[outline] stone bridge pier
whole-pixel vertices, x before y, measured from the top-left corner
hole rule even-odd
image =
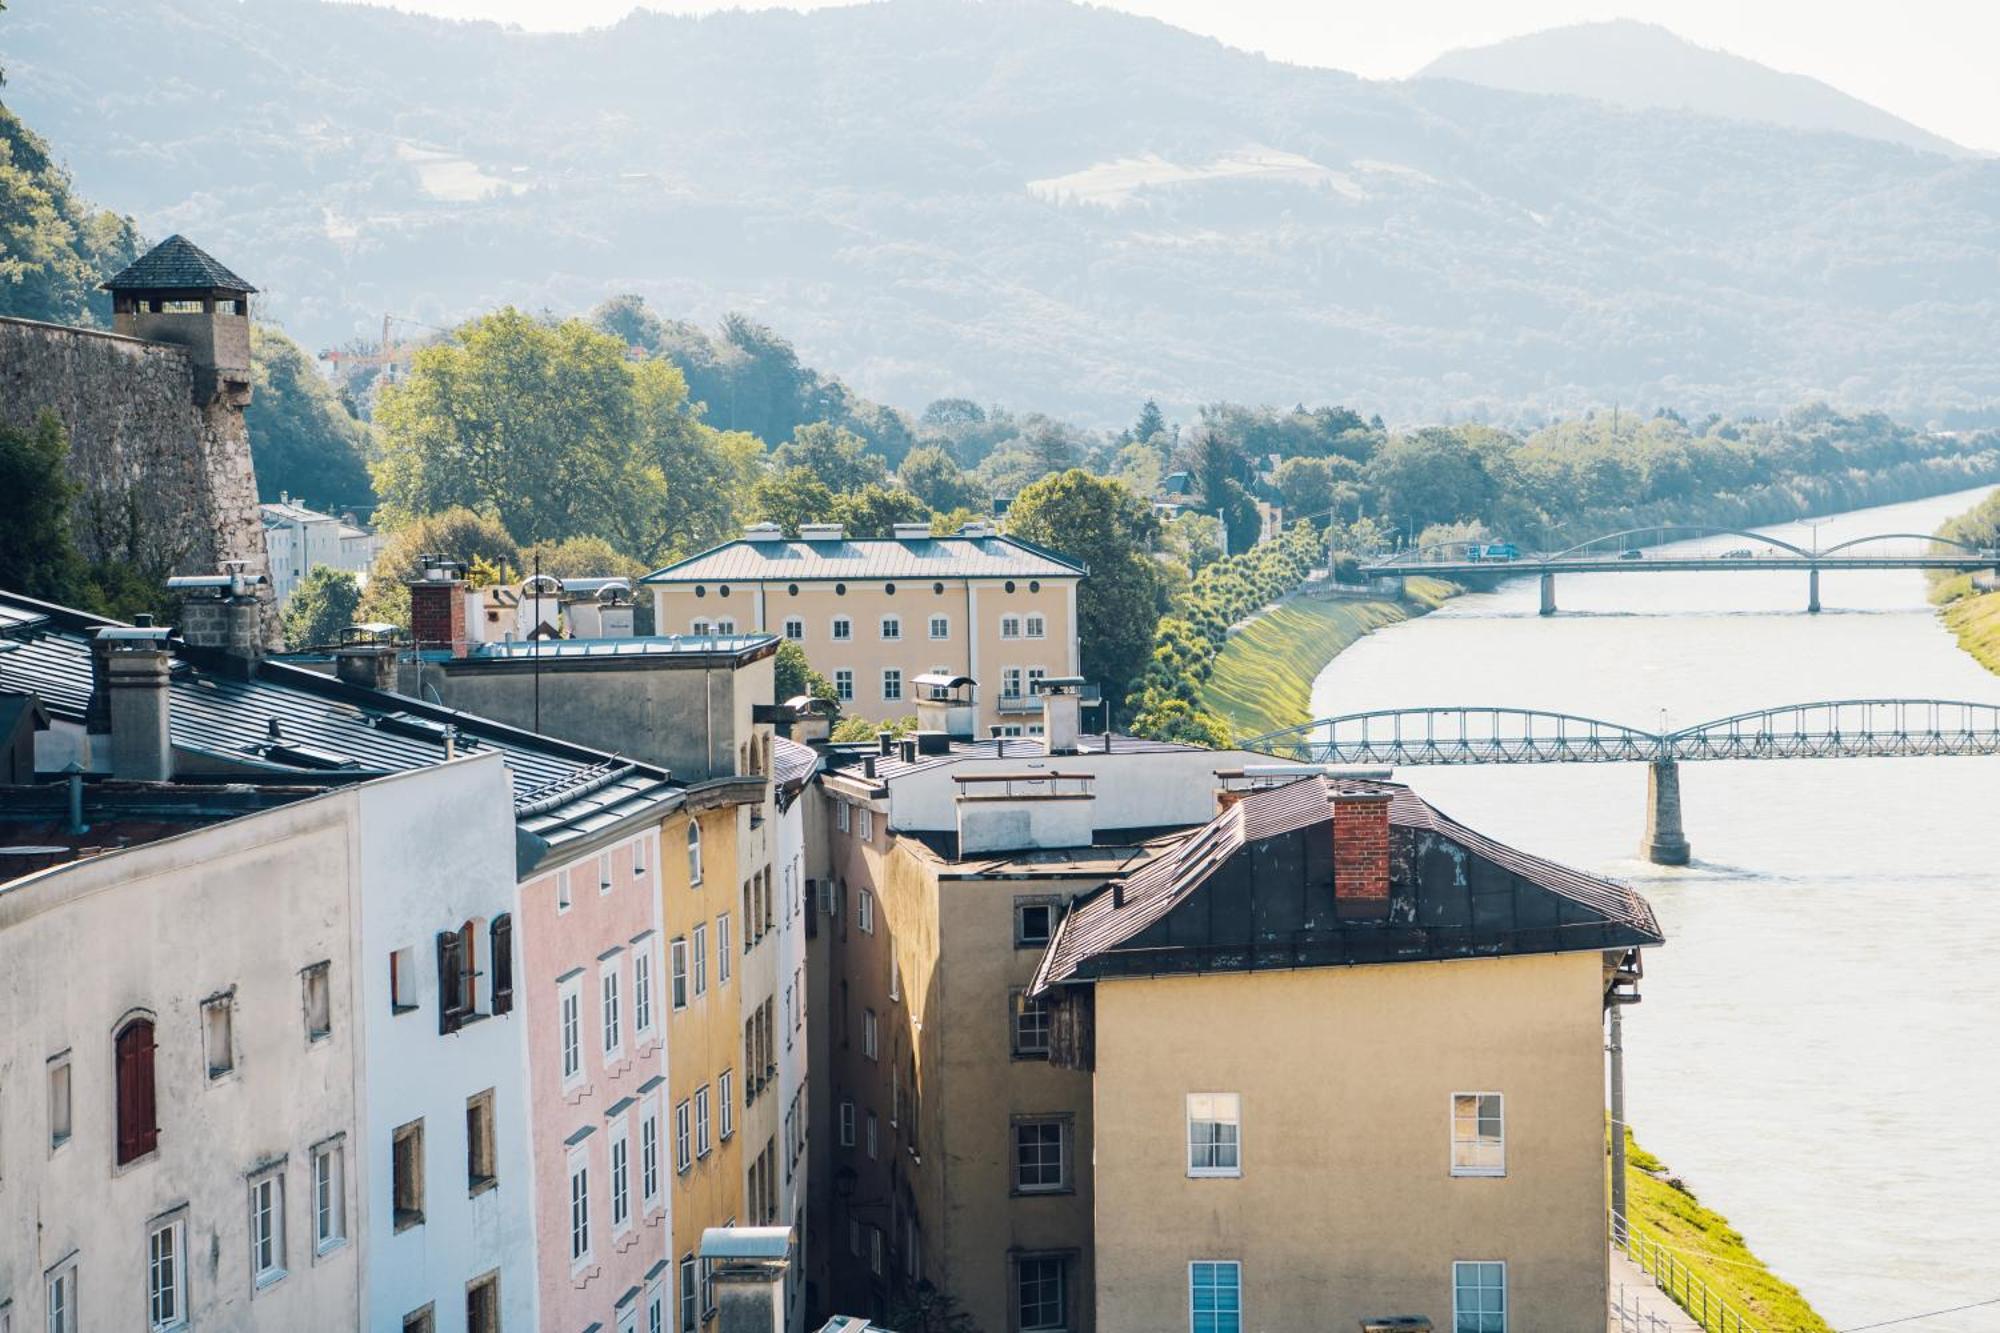
[[[1820,569],[1814,568],[1809,571],[1809,584],[1808,613],[1815,614],[1821,612],[1820,586]]]
[[[1647,826],[1642,851],[1652,863],[1665,865],[1687,865],[1692,851],[1683,829],[1678,766],[1677,759],[1667,758],[1649,762]]]
[[[1550,616],[1555,614],[1557,610],[1555,595],[1555,575],[1550,572],[1545,572],[1540,575],[1540,602],[1539,615]]]

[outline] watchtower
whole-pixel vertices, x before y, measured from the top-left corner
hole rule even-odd
[[[240,409],[248,405],[251,389],[249,295],[257,290],[181,235],[173,235],[101,285],[113,295],[114,331],[129,336],[187,347],[192,357],[196,403],[205,406],[219,398]]]

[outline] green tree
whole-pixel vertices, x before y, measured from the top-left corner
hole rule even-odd
[[[367,510],[376,500],[367,468],[368,427],[354,417],[319,374],[301,347],[275,327],[259,324],[252,328],[253,394],[245,412],[260,500],[270,503],[286,493],[306,504],[338,513],[347,508]]]
[[[521,568],[521,548],[499,521],[461,507],[407,521],[389,532],[372,565],[359,614],[363,621],[392,623],[407,628],[409,624],[409,598],[405,582],[420,576],[424,554],[441,554],[470,563],[483,562],[501,575]]]
[[[829,520],[834,502],[834,494],[809,467],[789,467],[767,472],[756,481],[751,493],[750,508],[759,521],[775,523],[789,535],[797,535],[802,524]]]
[[[1074,469],[1039,480],[1022,491],[1009,511],[1008,534],[1052,550],[1090,570],[1078,591],[1077,615],[1083,674],[1100,684],[1108,698],[1123,699],[1146,664],[1155,625],[1165,607],[1167,587],[1164,569],[1151,553],[1159,538],[1160,524],[1147,502],[1119,483]]]
[[[293,652],[334,642],[341,630],[356,623],[361,601],[361,591],[355,576],[350,572],[323,565],[312,568],[294,590],[283,611],[282,622],[285,646]]]
[[[0,425],[0,495],[6,496],[6,519],[0,523],[0,587],[48,600],[67,601],[77,597],[83,569],[70,524],[70,506],[78,491],[67,475],[68,443],[59,421],[51,411],[42,412],[33,426],[23,429]]]
[[[688,400],[684,375],[670,362],[659,360],[633,366],[640,431],[651,466],[648,481],[657,473],[661,489],[653,509],[642,519],[639,540],[625,548],[644,559],[664,561],[718,544],[738,532],[751,501],[751,490],[763,466],[763,445],[755,436],[743,431],[716,431],[701,422],[696,406]]]
[[[1399,528],[1422,528],[1436,522],[1447,522],[1488,513],[1496,492],[1484,458],[1460,434],[1448,428],[1430,427],[1389,440],[1366,465],[1363,474],[1380,510]]]
[[[779,704],[802,695],[837,703],[837,695],[832,681],[813,668],[802,647],[795,640],[781,640],[774,664],[774,696]]]
[[[96,290],[98,282],[137,258],[142,241],[131,219],[94,209],[73,194],[69,175],[52,159],[47,144],[4,106],[0,106],[0,314],[66,324],[108,326],[110,309],[108,296]]]
[[[1131,441],[1143,443],[1166,434],[1168,427],[1163,414],[1156,401],[1150,398],[1145,401],[1130,433]]]
[[[1326,513],[1333,505],[1333,471],[1326,458],[1314,457],[1292,457],[1284,460],[1274,472],[1272,480],[1282,500],[1288,517],[1313,518],[1323,528],[1328,520]]]
[[[978,485],[963,471],[947,451],[932,444],[911,450],[898,469],[897,479],[909,491],[937,512],[946,512],[962,508],[980,508],[985,498]]]
[[[806,468],[831,490],[837,492],[857,490],[868,485],[886,482],[889,469],[879,456],[865,452],[865,442],[849,430],[822,421],[796,428],[791,440],[774,451],[772,462],[777,469]]]
[[[882,485],[872,484],[834,497],[830,512],[831,520],[841,523],[850,538],[890,538],[896,523],[930,523],[932,516],[932,508],[908,490]]]

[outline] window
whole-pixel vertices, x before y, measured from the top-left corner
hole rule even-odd
[[[894,616],[884,616],[880,622],[880,638],[886,641],[900,640],[900,617]]]
[[[1033,639],[1040,639],[1045,637],[1045,621],[1043,616],[1030,614],[1025,619],[1025,627],[1026,637]]]
[[[602,852],[597,859],[597,865],[600,895],[608,894],[612,887],[612,864],[610,855]]]
[[[150,1019],[137,1018],[118,1031],[115,1041],[116,1089],[116,1163],[122,1167],[156,1150],[158,1142],[154,1069],[154,1025]],[[69,1138],[69,1078],[66,1058],[62,1079],[62,1140]],[[55,1137],[52,1124],[52,1143],[60,1142]]]
[[[392,1197],[394,1230],[400,1232],[424,1222],[424,1123],[419,1118],[394,1130],[392,1157]]]
[[[844,702],[852,701],[854,697],[854,672],[850,669],[837,669],[834,674],[834,682],[837,699]]]
[[[857,807],[858,819],[857,836],[863,841],[868,841],[872,839],[873,831],[873,818],[874,812],[867,806]]]
[[[1016,1298],[1019,1328],[1025,1333],[1039,1333],[1044,1330],[1060,1330],[1066,1328],[1066,1279],[1065,1262],[1060,1256],[1023,1256],[1016,1263]]]
[[[886,701],[897,701],[902,699],[902,672],[898,669],[884,669],[882,676],[882,698]]]
[[[1021,619],[1017,616],[1004,616],[1001,620],[1000,636],[1004,639],[1016,639],[1020,637],[1022,628]]]
[[[634,981],[634,1029],[640,1040],[652,1034],[654,1026],[652,963],[654,943],[652,937],[647,937],[634,946],[632,958]]]
[[[717,985],[727,985],[731,976],[732,961],[731,952],[731,925],[729,913],[721,913],[716,920],[717,948]]]
[[[468,1283],[466,1290],[466,1333],[500,1333],[499,1271],[495,1270]]]
[[[324,1254],[338,1247],[346,1240],[345,1221],[344,1148],[342,1144],[336,1142],[319,1145],[312,1152],[312,1177],[315,1253]]]
[[[874,930],[874,897],[871,890],[862,887],[856,894],[857,916],[857,924],[864,933],[872,934]]]
[[[1029,996],[1023,991],[1016,990],[1012,995],[1012,1053],[1016,1058],[1031,1059],[1046,1059],[1049,1053],[1050,1017],[1046,1002]]]
[[[666,1318],[666,1295],[659,1283],[654,1283],[647,1293],[646,1319],[646,1333],[667,1333]]]
[[[611,1216],[614,1237],[628,1230],[631,1224],[630,1193],[629,1133],[627,1120],[622,1115],[612,1123],[609,1145],[609,1161]]]
[[[1029,667],[1026,672],[1028,693],[1033,695],[1039,692],[1039,683],[1045,679],[1047,675],[1046,669],[1042,667]],[[1031,734],[1040,734],[1041,728],[1037,726],[1031,729]]]
[[[410,1312],[403,1317],[402,1325],[403,1333],[435,1333],[434,1305],[428,1304],[420,1309]]]
[[[230,1072],[234,1069],[233,1028],[233,989],[202,1001],[202,1027],[208,1079],[214,1080]]]
[[[1505,1174],[1503,1097],[1500,1093],[1457,1093],[1452,1099],[1451,1174],[1455,1176],[1501,1176]]]
[[[702,637],[708,636],[711,631],[711,624],[707,619],[697,618],[690,621],[690,633],[695,636]]]
[[[869,1231],[870,1267],[873,1274],[879,1277],[884,1272],[883,1259],[883,1230],[878,1226],[871,1226]]]
[[[640,1172],[642,1207],[648,1214],[660,1206],[660,1123],[658,1102],[649,1099],[642,1109],[640,1125]]]
[[[876,1111],[868,1110],[865,1120],[865,1145],[867,1156],[872,1160],[878,1158],[879,1126]]]
[[[1240,1096],[1232,1093],[1190,1093],[1186,1099],[1188,1146],[1188,1176],[1193,1177],[1241,1176]]]
[[[49,1144],[52,1153],[70,1140],[73,1126],[71,1064],[70,1051],[65,1051],[48,1061],[48,1098]],[[123,1100],[121,1084],[120,1108],[122,1112]]]
[[[187,1278],[185,1268],[185,1222],[178,1218],[152,1228],[148,1241],[148,1303],[149,1327],[157,1333],[185,1327],[187,1319]]]
[[[863,1055],[872,1061],[878,1058],[878,1026],[876,1012],[871,1008],[865,1008],[863,1019]]]
[[[724,618],[717,621],[714,631],[719,635],[733,635],[736,631],[736,622],[730,618]]]
[[[473,1010],[471,976],[473,961],[468,955],[468,946],[472,941],[469,921],[463,929],[440,931],[436,937],[437,970],[439,983],[439,1032],[447,1035],[462,1026]]]
[[[494,1090],[489,1089],[466,1099],[467,1152],[467,1186],[469,1195],[476,1195],[496,1185],[496,1168]]]
[[[784,638],[796,642],[803,641],[805,634],[804,620],[797,618],[787,618],[784,623]]]
[[[950,625],[949,618],[941,615],[929,617],[928,631],[930,640],[948,640],[950,636]]]
[[[569,1192],[569,1252],[573,1273],[588,1264],[591,1257],[588,1164],[587,1146],[572,1150],[568,1160]]]
[[[581,976],[572,976],[559,983],[559,1021],[562,1056],[562,1082],[566,1089],[581,1081],[583,1074],[581,1051]]]
[[[1507,1333],[1505,1264],[1501,1262],[1456,1262],[1453,1266],[1453,1333]]]
[[[701,1085],[694,1094],[695,1140],[695,1150],[697,1159],[705,1159],[711,1151],[711,1123],[710,1090],[708,1085]]]
[[[635,878],[644,877],[646,873],[649,845],[648,837],[642,837],[635,840],[632,845],[632,873]]]
[[[253,1279],[256,1286],[265,1287],[285,1277],[284,1228],[284,1178],[280,1169],[263,1176],[252,1182],[250,1202],[250,1231]]]
[[[850,831],[851,806],[846,801],[835,800],[836,821],[838,831],[845,833]]]
[[[414,947],[406,947],[392,952],[390,959],[391,1002],[392,1014],[401,1014],[413,1011],[418,1007],[418,986]]]
[[[1045,1193],[1065,1191],[1070,1188],[1068,1154],[1069,1123],[1065,1117],[1016,1119],[1013,1126],[1013,1172],[1015,1193]]]
[[[1241,1266],[1238,1261],[1197,1261],[1190,1264],[1190,1309],[1191,1333],[1242,1333]]]
[[[76,1262],[74,1258],[67,1260],[47,1275],[47,1333],[78,1333],[78,1279]]]
[[[558,872],[557,877],[557,909],[559,915],[570,910],[572,903],[572,886],[570,872],[566,869]]]
[[[1056,905],[1045,901],[1029,901],[1017,900],[1015,904],[1015,944],[1017,948],[1032,947],[1039,948],[1047,945],[1052,935],[1055,922]]]
[[[842,1101],[839,1108],[839,1140],[841,1146],[850,1148],[855,1146],[855,1107],[853,1101]]]
[[[701,833],[699,825],[691,818],[688,825],[687,846],[688,873],[691,886],[699,886],[703,881],[702,862]]]
[[[900,970],[898,957],[892,953],[890,958],[889,979],[889,998],[893,1001],[900,1001]],[[787,990],[787,1011],[789,1016],[790,1006],[790,986]]]
[[[691,1254],[683,1256],[679,1262],[679,1296],[681,1333],[695,1333],[699,1326],[698,1294],[695,1258]]]
[[[684,1009],[688,1003],[688,948],[686,939],[676,938],[670,943],[670,964],[673,1008],[677,1010]]]
[[[1022,694],[1022,668],[1009,666],[1002,669],[1002,698],[1007,699],[1019,699]]]
[[[725,1070],[720,1074],[717,1086],[720,1114],[720,1138],[725,1141],[734,1134],[733,1071]]]
[[[692,1158],[691,1103],[683,1099],[675,1108],[676,1160],[677,1173],[685,1173],[691,1168]]]
[[[834,618],[831,625],[831,638],[836,641],[846,641],[852,639],[852,623],[848,617],[843,616]]]
[[[497,1015],[511,1013],[513,994],[512,967],[513,962],[511,914],[503,913],[494,919],[489,927],[492,977],[491,1012]]]
[[[306,1033],[308,1041],[322,1040],[331,1034],[330,984],[330,962],[321,962],[310,966],[301,972]]]
[[[692,971],[692,990],[695,997],[703,996],[707,990],[707,925],[698,923],[693,929],[691,939]]]
[[[601,965],[600,983],[603,1051],[607,1062],[622,1056],[623,1048],[620,1006],[620,978],[618,960],[614,959]]]

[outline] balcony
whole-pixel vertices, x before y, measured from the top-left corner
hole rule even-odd
[[[1003,694],[998,697],[996,707],[999,714],[1039,714],[1042,710],[1042,702],[1039,696],[1024,694]]]

